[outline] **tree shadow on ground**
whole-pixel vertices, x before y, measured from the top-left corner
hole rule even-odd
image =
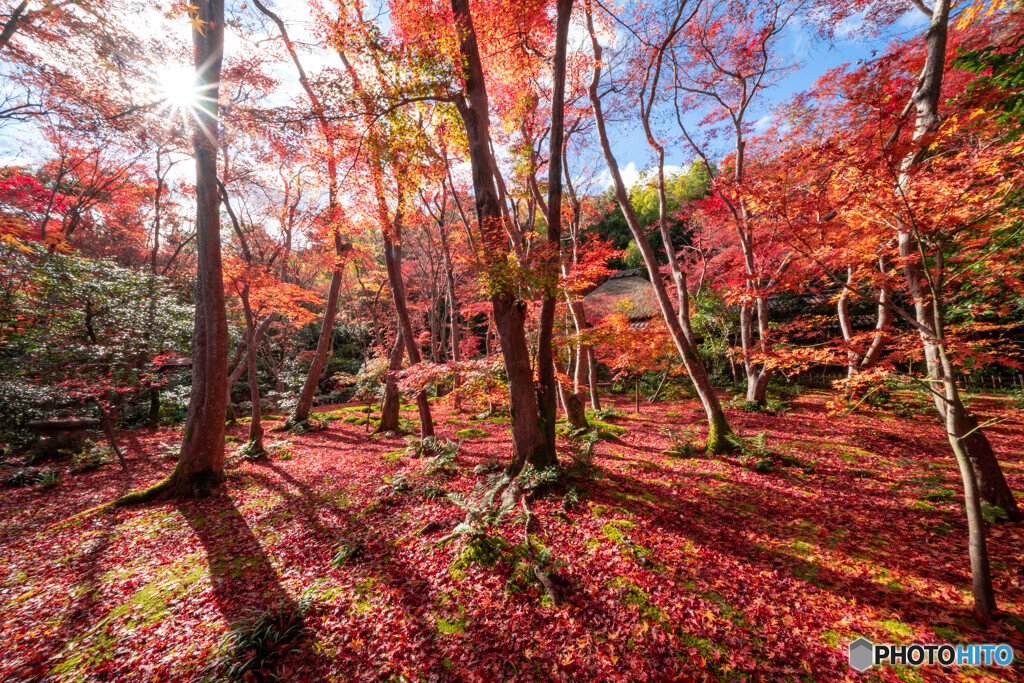
[[[814,507],[793,494],[775,491],[769,496],[749,482],[731,481],[695,500],[674,495],[673,487],[613,472],[607,478],[614,488],[595,491],[594,502],[604,503],[613,516],[617,508],[647,522],[652,527],[660,529],[661,536],[679,534],[700,545],[739,560],[758,571],[781,571],[802,584],[806,592],[822,591],[871,605],[884,614],[893,614],[903,622],[921,624],[936,615],[948,614],[972,621],[969,611],[918,591],[896,580],[896,573],[955,586],[970,586],[964,566],[948,567],[941,552],[933,554],[930,562],[907,563],[894,549],[907,544],[906,533],[927,519],[934,524],[945,524],[955,535],[966,533],[955,514],[941,510],[913,513],[894,507],[891,493],[862,496],[857,519],[840,505],[821,505],[841,483],[818,481],[801,481],[808,490],[821,492]],[[831,566],[817,557],[820,551],[837,552],[876,568],[872,575]],[[864,519],[897,520],[896,526],[879,525],[857,534]],[[923,542],[914,541],[910,545],[922,558],[932,555]],[[662,473],[658,476],[676,479],[679,473]],[[835,535],[837,529],[855,533]],[[807,529],[807,520],[817,521]],[[832,533],[823,536],[819,528]]]
[[[118,524],[117,520],[105,514],[101,519],[102,528],[92,543],[67,559],[69,570],[75,573],[75,593],[50,598],[55,602],[65,599],[66,605],[58,625],[47,637],[44,642],[35,644],[30,651],[26,652],[22,664],[12,672],[16,680],[41,680],[46,678],[66,660],[60,653],[69,645],[77,642],[105,620],[98,615],[106,613],[99,608],[98,590],[103,572],[100,560],[111,546],[116,535]],[[13,626],[8,622],[4,630]],[[16,645],[13,651],[19,651]]]
[[[230,496],[223,494],[202,501],[177,501],[176,507],[192,529],[205,550],[214,603],[232,631],[237,633],[251,627],[260,617],[283,624],[297,623],[303,626],[303,633],[286,646],[278,647],[279,651],[268,656],[263,672],[255,675],[258,681],[265,675],[276,675],[283,678],[315,675],[324,664],[312,650],[305,634],[303,609],[282,584],[277,571]],[[283,661],[289,649],[301,649],[304,671],[298,671]],[[243,658],[247,653],[235,652],[236,657]],[[298,661],[289,657],[289,662]]]
[[[360,622],[374,619],[379,600],[385,599],[388,610],[402,614],[407,630],[400,638],[416,638],[420,643],[419,654],[437,667],[444,657],[436,642],[440,635],[432,620],[427,618],[435,602],[435,596],[425,589],[428,583],[416,568],[416,564],[399,558],[403,551],[367,524],[367,519],[343,512],[332,505],[326,505],[335,522],[326,522],[317,514],[325,509],[325,494],[316,492],[306,483],[272,462],[260,463],[266,471],[253,474],[258,485],[281,496],[281,510],[312,534],[310,540],[325,542],[332,548],[344,547],[357,551],[340,563],[325,562],[322,572],[324,579],[345,577],[346,590],[332,598],[329,603],[318,604],[318,609],[335,619],[342,618],[357,627]],[[324,644],[330,649],[332,661],[356,661],[367,660],[359,638]],[[391,505],[387,496],[372,514],[379,519],[387,519],[402,507],[397,501]],[[387,649],[389,638],[381,636],[375,647]],[[386,671],[372,665],[374,678]],[[293,654],[287,661],[299,661]]]

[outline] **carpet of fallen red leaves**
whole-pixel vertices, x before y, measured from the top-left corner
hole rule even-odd
[[[463,440],[455,474],[428,474],[429,461],[396,453],[407,445],[401,437],[372,438],[363,427],[334,419],[327,430],[298,436],[270,434],[276,455],[267,463],[229,462],[227,495],[211,500],[159,503],[68,518],[163,477],[173,466],[179,430],[140,430],[122,434],[132,466],[129,479],[115,466],[87,474],[69,474],[56,489],[5,489],[0,498],[0,680],[177,681],[203,678],[226,633],[258,608],[305,606],[307,635],[278,665],[287,680],[971,680],[1024,680],[1024,528],[1004,523],[988,528],[989,549],[1002,621],[981,624],[972,617],[959,477],[940,429],[931,417],[897,418],[876,411],[838,418],[825,413],[826,394],[805,391],[784,417],[728,410],[733,426],[747,437],[764,431],[766,446],[782,457],[775,471],[758,472],[746,458],[672,457],[666,427],[697,440],[701,415],[695,403],[643,404],[641,413],[608,420],[629,431],[595,446],[593,475],[574,481],[579,502],[563,511],[564,486],[533,501],[535,542],[550,549],[565,601],[551,607],[538,583],[510,590],[511,562],[450,570],[464,548],[458,541],[439,547],[438,542],[465,513],[439,492],[470,492],[486,477],[472,472],[480,462],[511,457],[507,419],[472,420],[435,406],[439,437],[472,427],[489,434]],[[859,676],[846,666],[846,644],[861,634],[877,642],[1008,642],[1016,648],[1018,663],[1009,669],[880,669]],[[1013,489],[1024,494],[1024,416],[993,396],[974,404],[986,420],[1000,413],[1007,420],[987,429]],[[523,524],[510,517],[498,530],[512,546],[522,542]],[[397,493],[386,485],[401,474],[412,488]],[[345,562],[332,562],[341,546],[360,550]],[[622,396],[618,408],[631,414],[633,405]],[[246,424],[229,431],[244,440]],[[418,534],[432,520],[439,531]]]

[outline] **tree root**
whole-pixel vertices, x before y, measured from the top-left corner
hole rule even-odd
[[[146,489],[129,493],[122,496],[109,503],[105,504],[114,507],[125,507],[133,505],[142,504],[165,498],[169,496],[174,486],[174,475],[173,473],[161,481]]]
[[[111,512],[115,509],[150,502],[167,497],[169,492],[172,488],[172,475],[152,486],[141,491],[137,491],[126,494],[114,500],[92,507],[49,526],[46,531],[58,528],[63,528],[76,522],[101,513]]]
[[[258,443],[253,441],[249,441],[235,452],[237,456],[251,462],[269,459],[269,455],[262,443]]]

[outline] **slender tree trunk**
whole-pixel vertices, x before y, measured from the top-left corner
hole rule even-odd
[[[445,273],[445,278],[450,317],[450,328],[451,358],[456,367],[454,374],[454,411],[461,412],[461,373],[458,366],[461,361],[461,351],[460,342],[461,336],[459,320],[458,304],[456,296],[454,274],[447,237],[447,233],[443,225],[439,221],[438,226],[442,245]]]
[[[258,343],[256,339],[256,325],[249,299],[249,285],[246,285],[241,295],[246,324],[248,381],[251,406],[251,416],[248,439],[245,449],[250,457],[257,457],[266,453],[263,443],[263,436],[260,389],[258,384],[256,350]]]
[[[248,340],[242,340],[239,344],[234,357],[228,367],[234,365],[234,369],[230,372],[227,385],[229,396],[232,388],[239,379],[248,366],[250,356],[247,352],[248,344]],[[262,341],[263,336],[271,324],[277,319],[277,313],[272,313],[257,326],[254,337],[257,349]]]
[[[450,0],[454,17],[460,29],[460,53],[463,59],[465,94],[454,102],[464,123],[467,136],[478,219],[480,226],[483,253],[486,259],[487,279],[491,286],[491,303],[509,385],[513,436],[513,460],[509,469],[510,474],[517,475],[527,461],[540,469],[549,465],[544,433],[541,428],[532,368],[525,332],[526,303],[518,299],[511,283],[507,283],[507,265],[505,259],[508,249],[503,216],[499,202],[489,142],[488,98],[480,54],[468,0]]]
[[[596,367],[591,367],[591,358],[593,354],[592,346],[579,342],[576,348],[576,365],[574,369],[574,391],[583,401],[584,386],[589,389],[592,406],[595,410],[599,408],[599,402],[596,397]],[[582,302],[578,300],[574,301],[569,300],[567,306],[570,313],[577,336],[578,336],[588,327]]]
[[[960,398],[953,366],[944,346],[944,322],[941,310],[936,308],[934,320],[937,340],[937,355],[943,371],[942,387],[947,408],[944,421],[949,441],[957,461],[964,487],[965,509],[968,525],[968,551],[971,568],[975,612],[982,617],[991,618],[996,608],[985,535],[985,523],[981,507],[981,497],[973,464],[964,446],[964,434],[961,430],[966,421],[966,411]]]
[[[394,344],[389,356],[388,370],[385,377],[385,389],[380,422],[375,431],[379,433],[398,431],[400,412],[400,394],[398,390],[397,374],[401,370],[402,360],[405,348],[401,328],[399,327]]]
[[[537,360],[538,372],[538,406],[541,429],[544,435],[545,460],[548,465],[557,465],[555,423],[556,419],[557,397],[556,393],[562,389],[555,375],[553,336],[561,244],[562,177],[562,148],[564,133],[564,101],[567,39],[573,0],[557,0],[556,38],[553,65],[552,109],[551,113],[547,212],[547,250],[544,255],[544,293],[541,302]],[[583,414],[578,411],[577,418]]]
[[[150,427],[156,427],[159,423],[159,418],[161,406],[160,396],[160,392],[158,388],[152,387],[149,392],[149,399],[150,403],[149,407],[149,411],[147,419],[147,425]]]
[[[152,274],[157,274],[157,260],[159,252],[160,240],[161,204],[161,197],[163,189],[164,178],[161,172],[161,149],[158,149],[156,158],[157,166],[156,171],[157,185],[154,195],[153,243],[153,247],[151,251],[150,265]]]
[[[663,376],[659,384],[654,393],[649,399],[649,403],[654,403],[659,397],[667,381],[668,375],[667,369],[663,374]]]
[[[128,465],[125,457],[120,448],[116,439],[114,428],[114,418],[112,411],[109,412],[101,406],[100,409],[101,421],[101,425],[116,456],[123,471],[128,473]]]
[[[408,310],[402,270],[401,239],[401,217],[397,216],[393,226],[395,242],[385,233],[384,238],[385,262],[399,323],[400,336],[404,343],[411,365],[419,364],[422,360],[419,346],[413,334],[411,320]],[[421,390],[415,395],[420,420],[422,437],[434,436],[434,427],[428,398],[425,390]]]
[[[771,371],[754,362],[751,357],[755,344],[753,338],[754,315],[756,311],[759,333],[759,338],[763,341],[767,335],[768,326],[767,305],[763,297],[758,297],[753,304],[748,302],[741,304],[740,323],[741,347],[743,351],[743,367],[747,382],[745,401],[762,405],[766,403],[767,390],[771,375]],[[749,254],[748,287],[754,288],[758,286],[753,274],[753,252],[749,247],[744,246],[745,257]]]
[[[309,414],[312,407],[313,400],[327,357],[337,311],[337,306],[343,274],[342,268],[336,263],[332,276],[326,307],[316,350],[296,405],[285,424],[285,428],[292,428],[308,421]]]
[[[971,568],[975,610],[980,616],[991,617],[996,608],[985,539],[985,527],[981,509],[978,481],[963,439],[962,427],[966,420],[966,411],[959,396],[953,366],[945,349],[944,318],[940,282],[928,271],[929,265],[925,259],[908,258],[903,265],[909,290],[914,301],[916,321],[923,327],[920,332],[929,380],[936,408],[943,422],[962,477],[969,536],[968,551]],[[948,19],[950,0],[937,0],[933,7],[930,26],[925,35],[927,55],[919,83],[912,97],[916,109],[915,142],[933,130],[939,123],[938,111],[945,60]],[[900,226],[899,249],[902,257],[923,256],[923,249],[913,233],[913,226]],[[920,162],[924,149],[911,151],[902,162],[897,191],[904,192],[912,180],[913,171]],[[934,263],[938,272],[942,268],[941,253]]]
[[[328,193],[328,218],[332,231],[337,259],[333,271],[327,304],[315,355],[295,408],[285,424],[285,428],[291,428],[307,421],[319,380],[328,354],[343,274],[340,259],[352,246],[343,242],[339,231],[338,180],[335,147],[335,136],[326,117],[321,101],[311,85],[282,19],[259,0],[254,0],[257,9],[277,25],[287,51],[296,69],[300,84],[306,93],[311,105],[317,125],[327,147]]]
[[[885,331],[891,318],[891,313],[888,307],[888,290],[883,286],[879,292],[875,333],[870,346],[862,355],[850,346],[847,351],[847,373],[848,379],[852,379],[857,372],[870,369],[876,365],[880,357],[885,344]],[[850,289],[844,288],[837,304],[837,315],[841,331],[846,342],[850,344],[854,334],[849,312]],[[847,281],[852,285],[852,270],[848,269]],[[881,270],[885,271],[884,260],[880,262]]]
[[[589,382],[591,406],[593,410],[600,410],[601,406],[598,391],[597,380],[598,382],[596,356],[592,346],[586,346],[587,354],[587,361],[589,378]]]
[[[199,122],[193,135],[196,164],[196,239],[198,250],[196,307],[193,340],[192,385],[183,441],[178,462],[169,483],[173,496],[206,497],[222,484],[224,478],[225,422],[226,417],[228,336],[223,281],[220,236],[220,199],[217,181],[217,163],[219,131],[219,90],[224,38],[224,0],[200,0],[196,17],[206,27],[204,32],[194,29],[196,77],[204,95],[199,106]]]
[[[587,19],[595,61],[589,93],[602,150],[612,178],[617,200],[642,255],[663,317],[706,413],[709,427],[707,446],[708,453],[723,453],[731,450],[731,443],[727,438],[731,430],[702,363],[692,342],[692,334],[685,334],[678,315],[672,305],[661,277],[659,265],[642,228],[630,203],[629,196],[612,150],[605,124],[602,105],[598,92],[600,80],[601,59],[603,50],[598,41],[591,14],[588,8]]]
[[[18,28],[19,23],[22,19],[28,4],[28,0],[23,0],[15,7],[0,33],[0,51],[5,47]]]

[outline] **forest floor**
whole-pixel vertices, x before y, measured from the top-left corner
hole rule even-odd
[[[487,479],[473,468],[508,461],[511,451],[508,418],[474,419],[434,405],[439,436],[463,441],[452,467],[407,455],[403,437],[370,437],[351,406],[323,407],[329,429],[303,435],[268,434],[274,457],[260,464],[229,457],[228,494],[214,499],[149,505],[70,517],[165,476],[173,466],[181,430],[138,430],[122,434],[132,470],[127,479],[116,466],[68,476],[53,489],[6,489],[0,497],[0,680],[201,680],[230,659],[229,634],[244,652],[243,627],[271,612],[303,614],[304,632],[276,662],[285,680],[870,680],[1024,680],[1024,526],[993,524],[987,534],[1001,621],[983,624],[972,617],[965,527],[958,472],[942,433],[932,416],[900,418],[879,411],[828,417],[823,392],[804,391],[782,417],[728,409],[733,428],[748,437],[764,432],[761,452],[711,459],[688,453],[664,454],[675,440],[698,439],[702,414],[695,402],[643,404],[641,413],[607,420],[620,435],[597,442],[591,469],[533,499],[533,550],[549,554],[564,602],[556,608],[526,571],[522,520],[511,515],[472,553],[461,538],[439,547],[438,543],[465,514],[444,493],[477,491]],[[1007,642],[1019,653],[1011,669],[878,669],[860,676],[847,666],[846,644],[860,635],[877,642]],[[987,429],[1012,487],[1024,498],[1024,413],[1010,409],[1002,397],[977,397],[974,406],[984,419],[1007,418]],[[627,396],[604,397],[626,414],[634,410]],[[231,427],[234,444],[245,438],[247,424]]]

